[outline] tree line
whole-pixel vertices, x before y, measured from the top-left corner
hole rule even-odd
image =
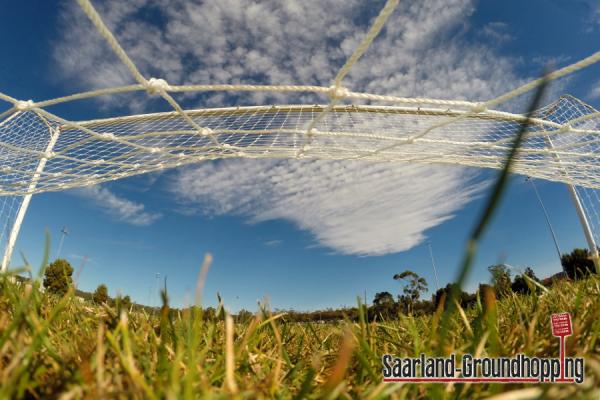
[[[44,272],[44,276],[43,285],[46,291],[55,295],[64,296],[73,284],[72,277],[74,270],[68,261],[64,259],[57,259],[48,265]],[[122,296],[120,295],[115,298],[111,298],[108,293],[108,287],[104,284],[100,284],[92,294],[78,290],[76,290],[76,295],[86,300],[90,300],[98,305],[106,304],[110,306],[114,306],[118,303],[123,308],[129,310],[132,306],[132,302],[129,295]]]
[[[513,294],[528,294],[539,291],[542,287],[551,286],[556,279],[581,279],[593,273],[595,269],[588,250],[576,248],[570,253],[562,254],[561,261],[564,272],[542,280],[537,277],[532,268],[528,267],[523,272],[512,277],[509,268],[504,264],[493,265],[487,268],[491,275],[490,284],[480,284],[476,293],[468,293],[459,288],[457,302],[464,308],[471,306],[476,302],[478,294],[491,287],[499,299]],[[435,292],[429,300],[421,298],[428,288],[428,282],[412,270],[406,270],[391,277],[400,283],[400,291],[396,297],[392,294],[386,291],[376,293],[370,306],[363,305],[366,317],[370,320],[394,318],[399,314],[414,315],[433,313],[448,296],[457,284],[449,283]],[[52,294],[63,296],[73,284],[72,277],[73,269],[66,259],[57,259],[45,268],[43,283],[45,290]],[[286,312],[285,320],[299,322],[329,322],[347,319],[357,320],[359,316],[358,307],[339,308],[304,312],[293,310],[276,310]],[[130,310],[134,307],[156,312],[156,308],[133,304],[129,295],[111,298],[108,293],[108,287],[101,283],[92,294],[77,290],[75,294],[96,304]],[[235,317],[239,321],[249,320],[254,314],[246,310],[240,310]],[[218,317],[216,308],[209,307],[204,310],[205,318]],[[176,313],[182,311],[169,308],[170,312]],[[163,296],[166,302],[166,287]]]
[[[532,268],[528,267],[520,274],[511,277],[511,272],[506,264],[499,264],[488,267],[491,277],[490,284],[480,284],[478,290],[474,293],[468,293],[459,288],[457,300],[461,307],[465,308],[474,305],[479,294],[487,288],[492,288],[498,298],[503,298],[514,293],[523,295],[539,292],[544,287],[551,286],[556,279],[581,279],[595,272],[594,264],[587,249],[576,248],[570,253],[562,254],[561,259],[563,272],[542,280],[537,277]],[[426,280],[411,270],[407,270],[399,274],[394,275],[393,279],[403,282],[402,291],[396,298],[388,291],[376,293],[372,305],[369,309],[369,319],[379,318],[385,319],[401,314],[416,314],[433,313],[450,294],[456,285],[455,283],[449,283],[443,288],[438,289],[432,296],[431,300],[421,300],[421,295],[426,292],[428,286]]]

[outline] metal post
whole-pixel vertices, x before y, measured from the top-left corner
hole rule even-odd
[[[427,242],[427,243],[429,250],[431,260],[435,278],[436,284],[436,290],[439,290],[440,288],[437,272],[432,250],[431,242]]]
[[[569,190],[581,224],[590,252],[597,273],[600,274],[600,262],[598,250],[593,235],[591,228],[580,200],[575,188],[572,184],[566,184]],[[546,136],[546,140],[550,148],[554,149],[553,143],[549,136]],[[560,163],[560,157],[554,152],[555,159]]]
[[[545,216],[546,221],[550,231],[555,247],[558,256],[562,267],[562,260],[560,247],[559,247],[555,232],[550,221],[548,213],[543,202],[535,184],[531,177],[527,177],[526,180],[530,182],[534,190],[536,196]],[[563,269],[564,271],[564,266]]]
[[[42,157],[39,162],[27,190],[28,194],[24,196],[23,200],[19,209],[8,240],[2,263],[1,271],[5,272],[8,268],[12,255],[13,249],[17,239],[20,229],[22,223],[30,202],[34,190],[44,169],[48,159],[46,157]],[[60,133],[60,128],[53,129],[49,128],[51,135],[45,154],[52,152]]]

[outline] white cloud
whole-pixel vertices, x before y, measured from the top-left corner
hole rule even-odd
[[[435,168],[419,165],[395,165],[354,162],[244,160],[229,160],[217,163],[208,163],[179,171],[170,189],[185,203],[196,204],[199,211],[205,214],[234,214],[246,216],[254,223],[274,219],[292,220],[300,229],[311,231],[319,244],[345,254],[379,255],[406,250],[425,239],[424,231],[450,218],[451,214],[467,202],[481,185],[473,184],[473,171],[451,167]]]
[[[133,225],[140,226],[146,226],[151,224],[163,216],[159,213],[147,212],[144,204],[134,202],[117,195],[105,187],[97,186],[91,186],[74,190],[73,193],[89,200],[97,207],[106,214],[122,222]]]
[[[588,94],[588,98],[592,99],[593,100],[600,98],[600,80],[593,85]]]
[[[473,171],[448,166],[376,164],[354,162],[235,160],[209,163],[179,171],[170,188],[187,209],[209,214],[233,213],[246,216],[254,222],[283,218],[312,233],[318,243],[345,254],[376,255],[405,250],[423,241],[426,230],[449,218],[470,200],[477,189],[472,184]],[[171,84],[239,83],[328,85],[362,38],[382,2],[366,2],[359,0],[283,1],[220,0],[197,2],[182,0],[137,0],[133,2],[114,1],[96,4],[103,18],[144,75],[164,78]],[[353,90],[385,94],[453,99],[486,100],[517,86],[522,82],[514,72],[515,60],[497,54],[490,45],[466,39],[475,2],[468,0],[433,0],[425,2],[402,2],[380,35],[346,78],[345,85]],[[68,7],[63,13],[64,29],[55,49],[55,61],[62,76],[86,89],[131,83],[133,79],[79,10]],[[187,94],[176,97],[187,107],[221,106],[231,104],[324,102],[311,95],[277,95],[262,93],[229,94],[209,93],[201,95]],[[147,105],[137,98],[128,103],[131,111],[138,112]]]

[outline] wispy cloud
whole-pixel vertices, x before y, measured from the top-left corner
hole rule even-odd
[[[106,214],[117,220],[131,225],[142,226],[146,226],[151,224],[163,216],[159,213],[148,212],[144,204],[137,203],[117,195],[105,187],[99,186],[91,186],[73,190],[73,193],[91,201],[93,205]]]
[[[180,201],[183,210],[211,215],[230,213],[247,216],[253,222],[281,218],[293,221],[299,228],[312,232],[317,243],[345,254],[377,255],[405,250],[423,241],[426,230],[449,218],[475,195],[478,186],[472,186],[473,171],[448,166],[373,164],[355,162],[234,160],[207,163],[178,172],[170,187]],[[366,2],[359,0],[298,2],[270,0],[258,3],[250,0],[188,1],[138,0],[134,2],[111,1],[96,4],[108,25],[145,76],[161,77],[173,84],[239,83],[328,85],[362,38],[382,1]],[[475,1],[467,0],[433,0],[425,2],[402,2],[382,33],[348,75],[345,84],[353,90],[395,95],[477,100],[485,100],[517,86],[523,81],[514,72],[515,60],[495,53],[493,44],[466,39]],[[54,54],[61,75],[87,89],[129,83],[133,80],[79,10],[69,7],[63,12],[64,28]],[[215,93],[181,95],[177,98],[187,107],[275,103],[323,102],[311,95],[280,95],[251,92],[242,95]],[[145,106],[137,100],[128,104],[134,113]],[[142,209],[137,212],[146,215],[145,221],[157,219]],[[498,34],[502,27],[496,26],[489,34]],[[143,19],[142,15],[154,15],[152,19]]]
[[[591,6],[586,4],[585,9],[587,17],[584,21],[583,26],[585,32],[590,33],[594,33],[600,30],[600,4],[597,3]]]
[[[597,81],[592,87],[588,94],[588,98],[592,100],[594,100],[600,98],[600,81]]]
[[[171,83],[205,84],[210,83],[309,84],[329,85],[336,72],[359,43],[383,1],[367,2],[359,0],[305,2],[269,0],[258,3],[250,0],[188,1],[138,0],[134,2],[107,1],[96,5],[104,19],[144,75],[164,78]],[[346,84],[352,89],[377,93],[481,100],[518,85],[511,58],[497,56],[489,43],[475,43],[465,39],[474,5],[472,0],[434,0],[425,2],[402,2],[379,37],[349,74]],[[65,8],[62,16],[64,28],[55,48],[54,58],[61,75],[71,82],[76,81],[85,89],[132,83],[132,78],[75,4]],[[221,93],[210,93],[202,97],[186,96],[194,105],[253,104],[277,101],[315,101],[313,96],[296,97],[252,92],[237,96],[225,96]],[[153,15],[161,18],[143,19],[142,15]],[[135,109],[141,105],[133,101],[129,106]]]
[[[532,63],[538,66],[543,67],[559,68],[563,66],[573,58],[565,54],[561,54],[559,55],[550,56],[548,55],[542,55],[534,56],[531,60]]]
[[[487,38],[492,40],[497,43],[502,43],[510,41],[514,38],[510,33],[510,29],[507,23],[498,21],[487,23],[483,28],[482,32]]]
[[[266,241],[262,244],[266,247],[273,248],[278,247],[282,244],[282,240],[269,240],[267,241]]]

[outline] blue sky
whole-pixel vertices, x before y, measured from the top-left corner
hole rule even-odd
[[[182,306],[192,297],[204,253],[211,252],[214,258],[204,295],[207,304],[214,305],[216,291],[221,293],[230,309],[255,308],[256,301],[267,297],[274,308],[313,309],[351,305],[366,291],[369,302],[377,291],[400,292],[392,276],[408,268],[419,272],[436,288],[425,240],[432,242],[441,285],[453,280],[466,240],[484,204],[485,190],[461,196],[468,189],[495,176],[495,171],[464,170],[447,166],[407,168],[389,173],[399,183],[385,186],[358,183],[350,185],[351,192],[305,189],[307,202],[284,193],[268,171],[273,171],[293,183],[302,177],[302,169],[291,163],[215,162],[188,169],[130,178],[86,190],[34,195],[18,241],[13,265],[18,264],[21,250],[35,266],[41,261],[45,229],[52,234],[52,248],[55,253],[62,225],[70,229],[61,253],[78,268],[84,256],[90,257],[79,278],[79,288],[92,291],[99,283],[106,283],[112,295],[119,291],[130,294],[136,302],[156,304],[155,273],[167,278],[174,305]],[[549,61],[560,67],[595,52],[600,41],[600,8],[597,2],[558,1],[444,1],[403,5],[390,20],[391,25],[348,78],[348,86],[377,93],[485,100],[537,75]],[[149,76],[163,76],[173,83],[245,82],[327,84],[354,43],[343,38],[363,32],[376,10],[352,1],[294,7],[265,2],[257,11],[249,1],[212,3],[166,8],[161,1],[142,0],[128,4],[94,3],[141,70]],[[0,52],[6,55],[0,66],[0,91],[17,98],[41,100],[92,88],[131,83],[131,79],[101,41],[85,17],[69,2],[21,1],[5,6],[0,17]],[[543,215],[530,185],[516,175],[481,246],[467,290],[473,290],[480,281],[488,281],[487,266],[501,261],[520,267],[531,266],[541,278],[561,270]],[[536,181],[564,251],[586,245],[576,215],[564,184]],[[121,101],[103,99],[53,107],[51,111],[68,118],[80,119],[169,109],[166,104],[140,96]],[[600,104],[600,69],[596,66],[554,84],[551,96],[568,92],[598,108]],[[301,99],[205,96],[177,98],[188,107],[308,101]],[[312,167],[324,174],[326,182],[334,182],[335,177],[366,178],[363,167],[320,164]],[[355,211],[348,196],[368,205],[362,214]],[[427,199],[427,193],[436,191],[436,200]],[[264,169],[265,180],[253,177]],[[250,195],[234,187],[252,188]],[[260,21],[263,30],[251,30]],[[211,36],[224,39],[206,43]],[[9,106],[0,103],[0,112]]]

